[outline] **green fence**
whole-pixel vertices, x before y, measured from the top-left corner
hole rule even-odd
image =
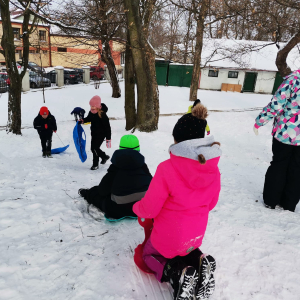
[[[183,87],[190,87],[191,83],[193,70],[193,66],[189,65],[174,65],[169,63],[169,61],[156,61],[156,73],[157,81],[158,85],[165,85]]]

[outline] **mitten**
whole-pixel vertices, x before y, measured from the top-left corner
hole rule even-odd
[[[83,124],[84,122],[83,118],[82,120],[81,118],[78,122],[79,124]]]
[[[210,131],[207,131],[207,135],[210,135]]]
[[[111,140],[106,140],[106,146],[107,148],[111,148]]]
[[[53,131],[56,133],[57,131],[58,130]]]
[[[48,129],[48,125],[46,123],[45,125],[45,129]]]

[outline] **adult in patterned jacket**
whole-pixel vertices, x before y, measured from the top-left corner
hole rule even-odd
[[[88,189],[79,189],[78,193],[87,200],[88,203],[94,205],[101,210],[105,214],[106,218],[113,219],[120,219],[124,217],[136,217],[136,214],[132,210],[133,205],[138,201],[143,198],[150,184],[152,177],[146,164],[144,156],[140,152],[140,147],[138,138],[133,135],[125,135],[121,138],[119,149],[114,152],[111,161],[112,163],[108,169],[106,174],[102,179],[99,185]]]
[[[33,123],[34,127],[38,132],[41,141],[42,149],[42,155],[45,159],[46,156],[52,158],[51,154],[52,138],[53,132],[57,132],[57,127],[55,118],[50,112],[47,107],[41,107],[40,111],[37,117],[35,118]]]
[[[300,69],[283,78],[285,79],[274,95],[271,101],[262,111],[257,117],[254,127],[254,131],[257,136],[258,128],[264,125],[274,118],[274,123],[272,132],[273,138],[273,143],[272,148],[273,154],[273,158],[269,167],[266,173],[263,194],[264,203],[267,208],[274,209],[278,205],[284,209],[294,212],[300,198],[299,180],[300,168],[300,77]]]

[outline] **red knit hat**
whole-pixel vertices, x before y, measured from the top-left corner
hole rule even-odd
[[[49,113],[49,111],[47,107],[43,106],[44,107],[41,107],[40,111],[40,115],[48,115]]]
[[[92,97],[89,103],[91,107],[95,107],[101,109],[101,98],[97,95],[96,95]]]

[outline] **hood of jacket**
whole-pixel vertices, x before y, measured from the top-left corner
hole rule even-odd
[[[209,136],[209,137],[184,141],[177,144],[171,145],[169,149],[172,164],[174,168],[184,182],[193,189],[197,189],[206,187],[210,185],[216,178],[219,174],[218,163],[222,152],[219,145],[216,144],[212,146],[210,145],[215,141],[213,136]],[[201,153],[205,158],[207,162],[203,165],[198,162],[198,157]]]
[[[116,150],[113,155],[111,159],[112,164],[121,169],[136,169],[141,167],[145,164],[145,160],[144,156],[137,151],[136,150],[128,149],[124,149],[120,150]]]
[[[106,113],[107,113],[108,109],[108,108],[103,102],[101,105],[101,110]]]
[[[293,76],[296,76],[300,78],[300,70],[295,70],[297,71],[294,71],[288,75],[284,77],[284,81],[285,80]]]

